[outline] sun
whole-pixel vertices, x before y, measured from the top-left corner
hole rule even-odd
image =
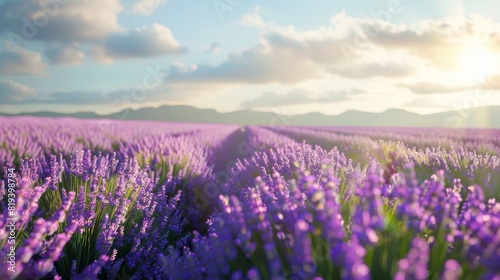
[[[465,44],[462,50],[459,55],[459,67],[460,77],[464,82],[475,83],[482,81],[486,79],[494,73],[496,69],[496,57],[485,48],[481,43],[475,42],[470,42]]]

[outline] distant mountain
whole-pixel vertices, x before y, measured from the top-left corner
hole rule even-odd
[[[329,116],[319,113],[313,113],[291,116],[286,116],[268,112],[257,112],[248,110],[225,113],[220,113],[212,109],[200,109],[189,106],[163,106],[158,108],[144,108],[136,110],[127,110],[107,115],[100,115],[90,112],[84,112],[69,114],[49,112],[23,113],[17,115],[25,115],[47,117],[67,117],[97,119],[98,118],[169,121],[182,122],[213,123],[249,125],[269,125],[340,126],[373,126],[428,127],[464,127],[487,128],[500,128],[500,106],[475,108],[467,110],[425,115],[421,115],[398,109],[391,109],[381,113],[373,113],[357,111],[348,111],[336,116]],[[0,114],[5,116],[8,114]]]

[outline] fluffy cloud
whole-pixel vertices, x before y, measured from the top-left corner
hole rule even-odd
[[[269,25],[256,13],[249,15],[245,15],[239,23],[263,29],[262,43],[249,49],[230,54],[225,61],[218,65],[211,65],[203,64],[197,65],[189,71],[185,69],[179,71],[178,67],[170,67],[168,82],[220,83],[239,83],[262,84],[275,82],[285,84],[293,84],[322,76],[328,72],[325,66],[334,65],[345,61],[345,57],[338,45],[342,42],[332,30],[321,29],[312,31],[300,32],[291,27],[283,28]]]
[[[146,15],[151,15],[154,11],[155,9],[164,4],[168,1],[164,0],[140,0],[133,5],[131,9],[131,13],[135,14]]]
[[[494,75],[496,76],[492,76],[485,80],[482,84],[478,85],[478,87],[481,87],[487,90],[500,90],[500,75]]]
[[[398,49],[407,51],[429,62],[435,67],[447,70],[456,68],[459,62],[459,58],[467,45],[475,41],[488,46],[490,39],[499,36],[500,24],[478,15],[471,15],[467,17],[454,16],[435,20],[425,20],[414,24],[408,25],[381,24],[380,21],[367,20],[358,22],[358,26],[373,44],[389,49]],[[493,50],[500,51],[500,47]]]
[[[30,96],[34,98],[27,98],[16,100],[20,103],[29,104],[48,104],[77,105],[98,105],[109,106],[109,107],[124,103],[122,100],[126,100],[121,97],[126,95],[130,96],[133,90],[118,90],[112,92],[106,93],[99,91],[77,91],[55,92],[46,95]],[[128,98],[129,103],[131,98]]]
[[[35,90],[25,85],[9,80],[0,80],[0,102],[5,104],[21,102],[27,99],[31,98],[35,96]]]
[[[40,54],[32,51],[21,49],[15,50],[6,50],[0,50],[0,75],[43,75],[46,67],[42,62]]]
[[[292,28],[293,29],[279,30],[275,30],[270,32],[264,36],[264,40],[270,47],[299,56],[304,57],[313,62],[319,64],[336,64],[346,61],[346,57],[339,46],[340,46],[344,39],[333,36],[332,32],[325,30],[321,30],[309,33],[301,33]]]
[[[340,75],[344,77],[356,79],[362,79],[374,77],[379,77],[396,78],[408,76],[415,73],[415,69],[412,65],[393,63],[381,64],[374,62],[374,63],[343,65],[335,67],[335,66],[330,68],[331,73]]]
[[[422,82],[410,84],[399,83],[395,85],[405,88],[407,88],[411,91],[418,94],[425,94],[448,93],[452,93],[471,90],[477,90],[481,89],[488,90],[500,90],[500,75],[492,76],[487,79],[481,83],[473,85],[451,86],[433,83]]]
[[[0,5],[0,35],[5,32],[11,41],[19,39],[43,41],[49,43],[52,47],[46,50],[46,55],[53,64],[74,65],[82,62],[85,55],[81,50],[80,45],[90,45],[94,51],[95,57],[102,62],[110,62],[115,59],[138,57],[149,57],[159,55],[182,52],[184,50],[172,34],[171,29],[159,24],[155,24],[132,30],[125,30],[118,24],[118,16],[122,10],[120,0],[34,0],[20,1],[8,0]],[[132,10],[143,15],[166,1],[163,0],[143,0],[135,3]],[[53,42],[57,43],[55,48]]]
[[[273,92],[264,93],[255,99],[245,101],[240,105],[244,108],[265,108],[279,106],[316,103],[335,103],[349,100],[354,95],[364,93],[364,91],[356,89],[349,91],[334,91],[322,93],[301,89],[296,89],[284,94]]]
[[[27,39],[45,41],[72,42],[93,41],[103,39],[113,32],[119,31],[121,29],[118,23],[117,16],[121,12],[122,8],[119,0],[67,0],[63,1],[51,0],[34,0],[20,1],[10,0],[0,4],[0,33],[8,31],[12,32]]]
[[[199,64],[191,71],[176,71],[175,67],[171,68],[168,82],[238,83],[262,84],[274,82],[291,84],[329,75],[334,74],[349,78],[360,79],[375,77],[398,78],[414,75],[422,67],[429,67],[446,71],[459,67],[459,59],[465,46],[474,36],[493,37],[498,32],[491,28],[486,30],[481,26],[500,26],[479,16],[472,16],[465,18],[452,17],[436,20],[426,20],[410,25],[402,25],[366,18],[356,18],[340,13],[331,18],[331,25],[307,30],[298,31],[292,26],[285,27],[264,21],[257,12],[244,16],[240,23],[260,29],[262,34],[260,45],[229,55],[226,60],[218,65]]]
[[[439,84],[423,82],[418,82],[420,83],[408,84],[400,84],[402,83],[397,84],[398,86],[407,88],[413,92],[419,94],[424,94],[445,93],[449,93],[463,91],[468,90],[473,88],[475,87],[467,86],[448,86]]]
[[[25,98],[18,100],[19,103],[30,104],[42,104],[81,105],[96,105],[119,108],[124,107],[128,107],[135,104],[140,104],[148,102],[153,102],[169,100],[178,100],[184,97],[176,94],[180,92],[188,93],[187,89],[170,87],[158,83],[158,85],[153,87],[149,90],[140,85],[127,89],[121,89],[109,92],[95,91],[59,91],[44,95],[39,95],[32,98]],[[2,88],[0,86],[0,93]]]
[[[500,34],[496,33],[497,34],[491,34],[487,44],[488,48],[492,51],[496,51],[500,50]]]
[[[213,43],[213,44],[205,48],[204,47],[204,52],[208,53],[212,53],[216,54],[220,53],[221,48],[220,47],[217,43]]]
[[[95,56],[100,60],[104,60],[126,58],[149,57],[167,54],[178,54],[186,51],[174,37],[170,29],[160,24],[155,24],[132,30],[113,34],[105,40],[104,44],[95,49]]]
[[[240,21],[239,23],[242,25],[259,28],[260,29],[264,29],[267,25],[267,24],[263,19],[258,13],[259,12],[254,12],[256,13],[242,15],[244,16],[243,17]]]
[[[197,65],[190,71],[180,71],[175,67],[171,67],[168,82],[220,83],[239,83],[262,84],[276,82],[284,84],[292,84],[319,77],[326,72],[325,66],[337,64],[344,61],[345,57],[337,46],[339,42],[334,38],[322,40],[315,38],[295,38],[293,32],[272,32],[265,34],[263,43],[247,50],[230,54],[224,62],[216,66],[204,64]]]
[[[51,104],[74,105],[103,105],[110,104],[116,100],[119,100],[118,92],[114,92],[106,94],[98,91],[81,91],[59,92],[53,92],[47,95],[36,95],[34,90],[24,85],[16,83],[12,81],[4,81],[0,80],[0,102],[8,104]]]
[[[73,92],[56,92],[52,93],[46,98],[36,101],[39,102],[43,102],[63,104],[80,104],[84,105],[93,104],[100,104],[108,102],[112,99],[108,97],[103,93],[98,91],[84,91],[86,92],[78,91]]]
[[[293,53],[285,52],[276,49],[268,50],[259,47],[238,53],[231,54],[226,61],[216,66],[206,65],[197,65],[190,68],[174,66],[169,69],[168,82],[185,83],[242,83],[259,84],[276,82],[283,83],[295,83],[309,79],[318,76],[317,68],[304,58],[293,55]]]
[[[84,61],[85,57],[85,53],[80,49],[80,44],[76,43],[74,43],[67,45],[58,45],[50,48],[46,50],[45,54],[49,59],[52,64],[67,65],[76,65],[80,64]]]

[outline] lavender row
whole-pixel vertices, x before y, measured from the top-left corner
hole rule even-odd
[[[498,189],[498,157],[463,149],[456,150],[430,146],[424,149],[410,147],[402,142],[373,139],[367,136],[322,132],[301,128],[274,129],[215,125],[197,126],[192,130],[163,126],[158,123],[140,123],[151,132],[133,132],[142,130],[117,124],[116,137],[124,137],[105,152],[87,144],[106,140],[93,140],[82,144],[82,150],[63,150],[51,153],[46,147],[40,156],[21,157],[18,164],[11,159],[6,161],[3,168],[4,179],[0,183],[2,217],[0,221],[0,255],[9,254],[9,211],[8,174],[14,174],[18,187],[14,213],[18,219],[14,225],[18,234],[15,241],[17,274],[9,273],[7,261],[0,264],[1,274],[20,279],[368,279],[494,279],[500,278],[500,237],[500,207]],[[79,130],[93,129],[93,125],[67,121],[69,139],[82,134]],[[39,126],[52,132],[62,128],[53,123],[49,125],[37,123],[32,129]],[[33,139],[26,133],[22,137],[28,146]],[[26,131],[26,126],[21,126],[8,129]],[[107,137],[95,130],[96,138]],[[3,131],[0,139],[8,138]]]
[[[45,155],[58,154],[70,155],[75,151],[89,149],[94,151],[109,152],[116,151],[120,143],[125,143],[149,136],[167,135],[174,136],[195,131],[207,130],[217,127],[217,125],[165,123],[159,122],[104,120],[89,120],[44,118],[24,117],[0,117],[0,170],[7,163],[14,162],[18,164],[20,159],[26,157],[37,158]]]
[[[447,180],[447,185],[450,186],[454,178],[461,179],[465,185],[479,184],[485,188],[488,197],[498,197],[500,193],[500,155],[488,153],[481,154],[475,150],[470,150],[461,146],[447,149],[437,146],[429,146],[422,148],[413,147],[397,139],[391,140],[372,139],[366,136],[347,135],[301,128],[274,128],[273,130],[296,139],[306,139],[310,143],[318,144],[326,148],[337,147],[341,151],[346,153],[348,157],[365,164],[375,160],[385,167],[385,180],[389,181],[389,176],[397,172],[404,172],[407,166],[412,166],[421,181],[430,176],[437,170],[444,170]]]
[[[479,153],[487,153],[500,155],[500,130],[486,129],[461,129],[439,128],[410,128],[400,127],[394,128],[360,127],[315,127],[314,129],[318,131],[332,132],[336,134],[368,137],[375,140],[396,141],[400,141],[411,147],[415,147],[424,149],[428,147],[439,147],[449,149],[453,147],[457,148],[462,147],[471,150],[475,150]]]
[[[16,176],[19,188],[16,192],[16,208],[11,215],[20,219],[14,224],[17,234],[16,245],[16,274],[9,274],[6,261],[2,263],[1,274],[12,278],[33,279],[44,277],[93,279],[99,274],[102,279],[157,277],[160,252],[167,252],[170,245],[185,244],[194,230],[201,227],[198,222],[206,223],[207,215],[192,205],[194,190],[197,186],[213,180],[212,168],[214,157],[213,151],[227,135],[238,127],[210,125],[202,128],[192,125],[199,128],[189,133],[176,134],[161,129],[149,134],[138,134],[117,145],[116,151],[101,152],[95,149],[20,159],[19,166],[15,166],[13,161],[3,167],[5,176],[0,186],[2,217],[0,236],[1,254],[6,256],[11,245],[7,242],[9,209],[7,168],[19,170]],[[86,128],[86,124],[76,120],[68,131],[69,143]],[[59,124],[51,123],[39,127],[54,131],[59,128]],[[133,129],[129,128],[117,135],[133,135]],[[143,259],[151,256],[151,260],[145,263]]]
[[[444,171],[440,171],[419,184],[416,177],[393,174],[390,185],[385,183],[382,166],[373,161],[363,171],[335,149],[330,152],[304,144],[258,152],[249,160],[238,164],[235,176],[245,179],[256,176],[253,184],[241,179],[230,183],[236,190],[229,194],[220,196],[220,211],[216,211],[210,220],[209,234],[205,236],[195,234],[192,247],[184,247],[182,254],[164,255],[166,272],[174,279],[357,279],[422,279],[435,278],[447,279],[472,278],[495,279],[500,276],[498,268],[500,241],[497,233],[500,228],[500,204],[493,199],[486,200],[481,187],[476,185],[466,188],[456,179],[452,187],[445,187]]]

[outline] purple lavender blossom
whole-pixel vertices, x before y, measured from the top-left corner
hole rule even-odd
[[[136,279],[320,279],[334,276],[344,279],[394,278],[399,279],[425,279],[431,275],[445,279],[456,279],[465,274],[484,279],[498,279],[500,216],[499,190],[500,178],[500,135],[497,131],[432,129],[319,127],[248,127],[240,130],[237,126],[110,121],[106,122],[104,134],[100,121],[89,120],[18,118],[15,125],[0,118],[0,209],[0,253],[5,256],[12,250],[8,242],[12,227],[17,233],[15,246],[17,274],[8,274],[7,262],[0,263],[0,272],[12,278],[99,279],[127,278]],[[409,253],[401,260],[399,245],[406,246],[408,238],[412,239]],[[16,181],[15,200],[9,201],[9,182]],[[18,219],[12,224],[10,213]],[[396,273],[386,267],[397,267]]]
[[[412,241],[410,250],[405,258],[401,259],[398,263],[398,271],[396,274],[394,279],[399,280],[410,279],[423,280],[427,279],[429,273],[427,268],[429,260],[429,247],[426,241],[419,238],[416,238]]]

